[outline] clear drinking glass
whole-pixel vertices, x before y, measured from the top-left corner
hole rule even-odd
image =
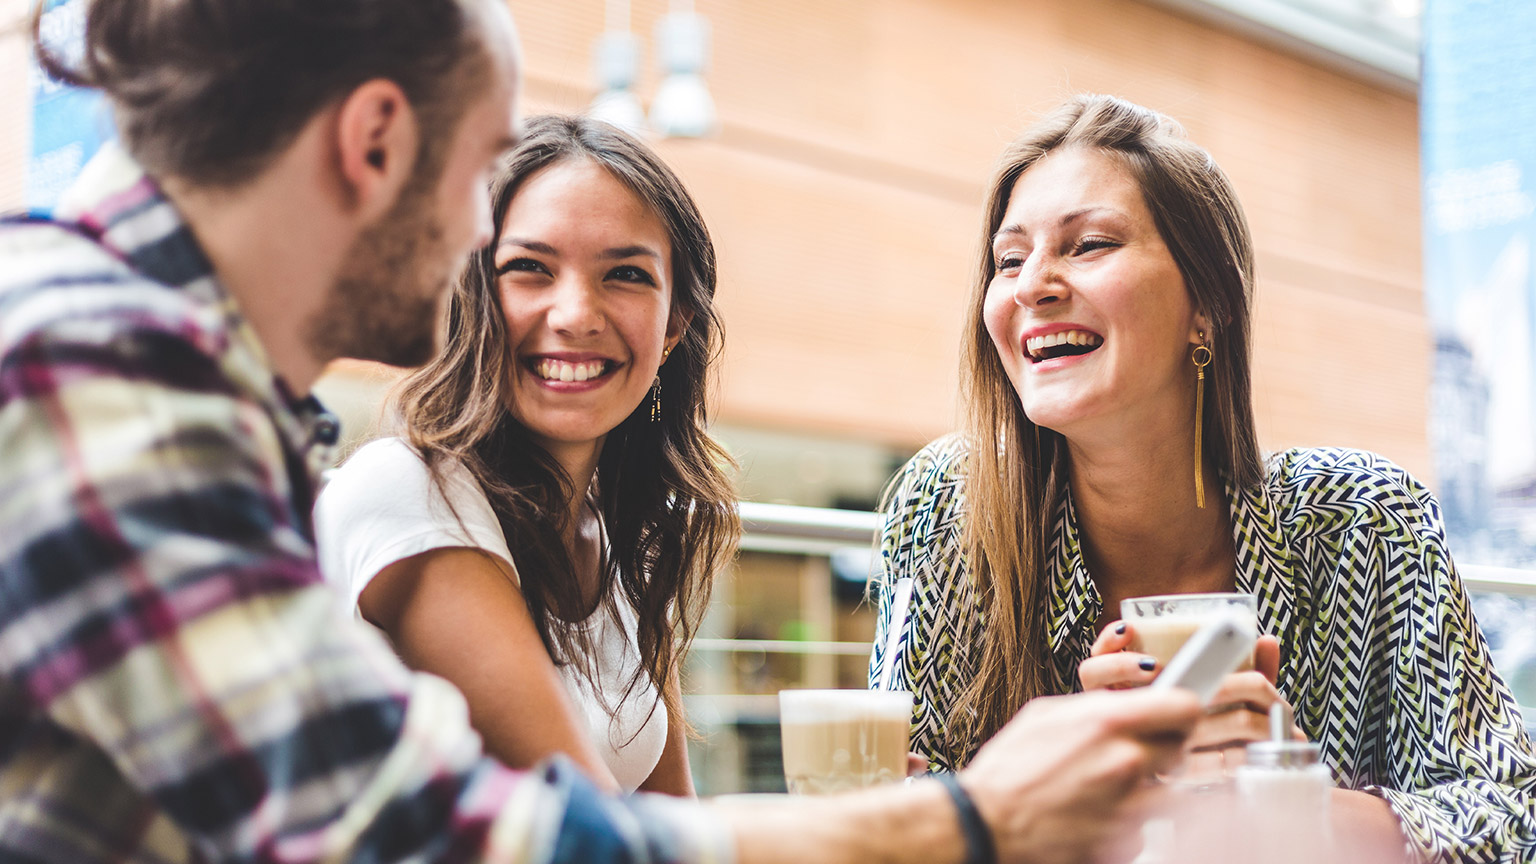
[[[783,760],[788,791],[795,794],[825,794],[904,780],[906,774],[913,696],[908,691],[859,690],[787,690],[779,692]]]
[[[1121,617],[1130,627],[1131,641],[1128,649],[1157,658],[1160,672],[1199,628],[1216,615],[1237,615],[1246,617],[1257,633],[1257,604],[1254,595],[1241,593],[1211,593],[1146,596],[1126,599],[1121,602]],[[1190,753],[1179,768],[1163,778],[1175,788],[1203,793],[1228,787],[1230,779],[1229,771],[1242,763],[1243,753],[1239,748]],[[1251,655],[1238,666],[1238,672],[1255,668]]]
[[[1237,614],[1247,617],[1257,632],[1257,604],[1254,595],[1242,593],[1210,593],[1162,595],[1128,598],[1121,602],[1121,619],[1130,625],[1131,637],[1130,650],[1158,658],[1158,669],[1163,668],[1196,631],[1213,616],[1220,614]],[[1253,669],[1251,656],[1238,670]]]

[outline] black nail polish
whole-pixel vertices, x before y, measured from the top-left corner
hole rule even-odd
[[[1157,663],[1156,659],[1151,657],[1143,657],[1138,663],[1139,667],[1144,671],[1153,671],[1156,669]]]
[[[1123,621],[1116,626],[1114,631],[1116,635],[1123,635],[1126,630],[1126,625]]]

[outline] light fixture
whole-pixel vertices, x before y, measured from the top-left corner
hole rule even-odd
[[[702,75],[707,65],[709,50],[709,26],[706,20],[693,12],[689,1],[680,7],[674,2],[674,9],[657,22],[656,33],[662,67],[666,73],[653,102],[650,117],[651,127],[664,136],[694,138],[707,136],[714,131],[716,124],[715,105]]]
[[[594,70],[601,89],[587,111],[589,116],[606,121],[637,134],[645,129],[645,112],[633,89],[639,66],[639,42],[629,30],[629,0],[609,0],[607,7],[607,29],[597,40],[594,52]]]

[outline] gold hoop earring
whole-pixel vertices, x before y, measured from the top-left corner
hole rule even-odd
[[[1211,363],[1213,356],[1211,349],[1205,344],[1200,344],[1193,349],[1191,357],[1197,371],[1194,437],[1194,482],[1197,507],[1202,509],[1206,507],[1203,480],[1203,394],[1205,383],[1205,368]],[[1204,339],[1203,332],[1200,337]]]

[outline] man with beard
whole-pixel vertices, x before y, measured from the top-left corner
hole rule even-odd
[[[13,217],[0,227],[0,860],[49,863],[382,860],[659,861],[1072,860],[1098,845],[1143,798],[1143,778],[1170,763],[1198,710],[1189,697],[1149,694],[1067,698],[1029,707],[958,778],[810,803],[706,808],[661,797],[605,798],[563,761],[520,775],[483,757],[461,696],[441,679],[409,673],[376,636],[347,619],[316,573],[309,515],[317,470],[329,463],[337,426],[307,392],[325,364],[340,355],[414,366],[430,355],[438,302],[467,253],[490,237],[486,173],[515,138],[517,57],[510,19],[496,0],[95,0],[88,5],[83,61],[73,68],[39,51],[51,75],[107,93],[124,143],[99,155],[52,217]]]

